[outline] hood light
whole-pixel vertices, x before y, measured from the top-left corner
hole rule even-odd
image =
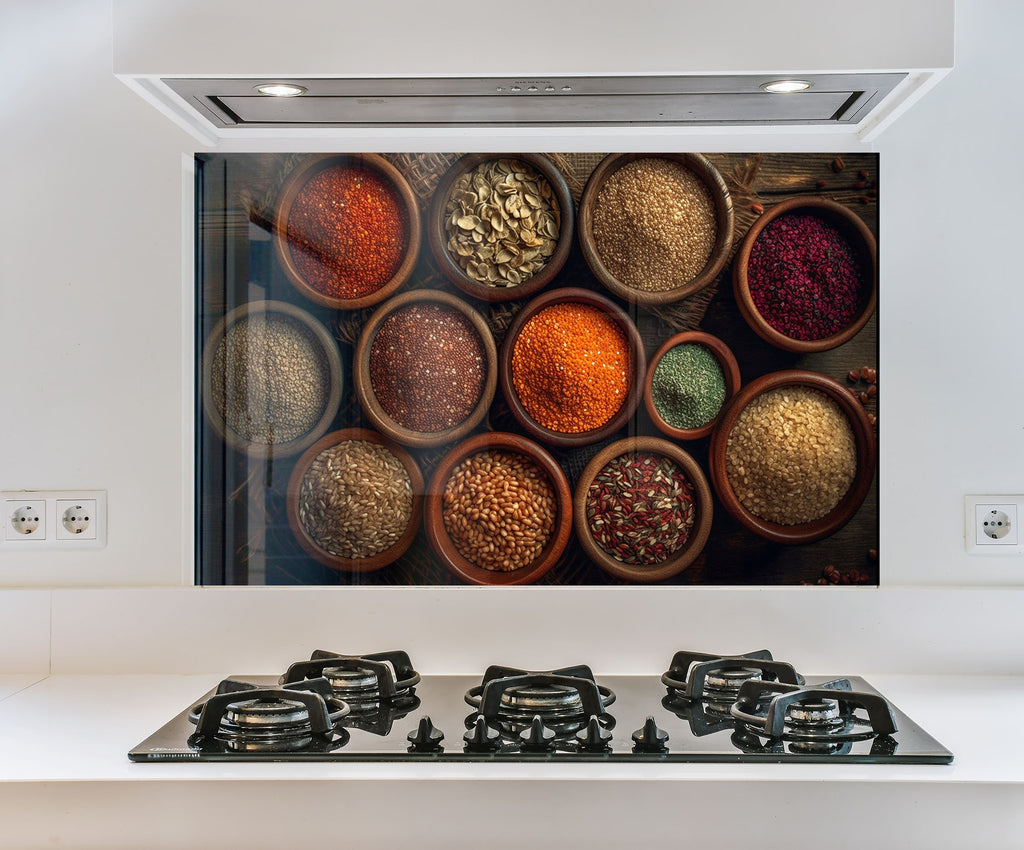
[[[801,80],[778,80],[762,84],[760,88],[765,91],[771,93],[793,93],[807,90],[812,87],[812,83]]]
[[[257,86],[256,90],[263,95],[278,97],[289,97],[301,95],[308,90],[304,87],[292,84],[278,83],[274,83]]]

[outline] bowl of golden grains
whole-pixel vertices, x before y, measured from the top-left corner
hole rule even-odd
[[[518,585],[534,583],[554,566],[566,547],[573,524],[572,495],[564,472],[546,450],[536,443],[521,436],[503,432],[485,432],[459,443],[440,461],[428,485],[424,509],[424,527],[430,547],[451,572],[468,583],[480,585]]]
[[[422,509],[424,479],[416,462],[404,449],[371,429],[349,428],[329,433],[308,448],[298,460],[289,479],[286,498],[287,519],[297,542],[312,558],[333,569],[352,572],[367,572],[379,569],[398,559],[410,546],[418,530]]]
[[[704,289],[716,279],[728,261],[734,230],[732,200],[724,179],[708,158],[696,153],[625,153],[609,155],[594,169],[584,189],[579,208],[577,227],[582,254],[595,277],[614,295],[642,306],[659,306],[682,300]]]
[[[712,434],[710,446],[710,468],[713,485],[724,507],[742,525],[765,539],[784,544],[807,544],[835,533],[854,516],[870,490],[876,467],[876,447],[873,429],[864,410],[851,391],[837,381],[819,373],[800,370],[783,370],[762,376],[743,387],[731,401]]]

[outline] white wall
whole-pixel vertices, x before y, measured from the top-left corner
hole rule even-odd
[[[0,489],[106,489],[109,493],[109,544],[100,552],[17,553],[0,546],[0,586],[177,585],[190,583],[191,553],[182,534],[186,475],[191,459],[184,448],[182,406],[191,379],[182,368],[186,329],[182,324],[182,158],[196,143],[111,76],[110,12],[106,0],[1,0],[0,5],[0,153],[7,196],[0,208]],[[1016,559],[968,559],[962,543],[962,498],[966,493],[1024,492],[1024,398],[1018,340],[1024,297],[1015,235],[1022,221],[1024,120],[1013,107],[1024,82],[1013,38],[1024,30],[1024,7],[1010,0],[965,0],[957,5],[957,69],[874,143],[882,155],[881,450],[883,584],[1024,584],[1024,563]]]

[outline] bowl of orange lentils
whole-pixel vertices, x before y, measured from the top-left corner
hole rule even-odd
[[[571,287],[550,290],[534,298],[516,315],[505,337],[499,364],[499,381],[511,413],[523,429],[536,440],[557,447],[575,447],[599,442],[624,427],[636,410],[642,396],[646,359],[640,334],[628,315],[608,298],[589,290]]]

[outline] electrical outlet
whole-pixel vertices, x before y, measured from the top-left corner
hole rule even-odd
[[[0,543],[5,547],[22,547],[26,549],[76,549],[101,548],[106,545],[107,496],[105,491],[26,491],[0,491],[0,505],[3,509],[4,533],[0,538]]]
[[[980,555],[1024,555],[1024,538],[1019,531],[1019,522],[1024,516],[1024,496],[965,496],[965,541],[968,554]]]

